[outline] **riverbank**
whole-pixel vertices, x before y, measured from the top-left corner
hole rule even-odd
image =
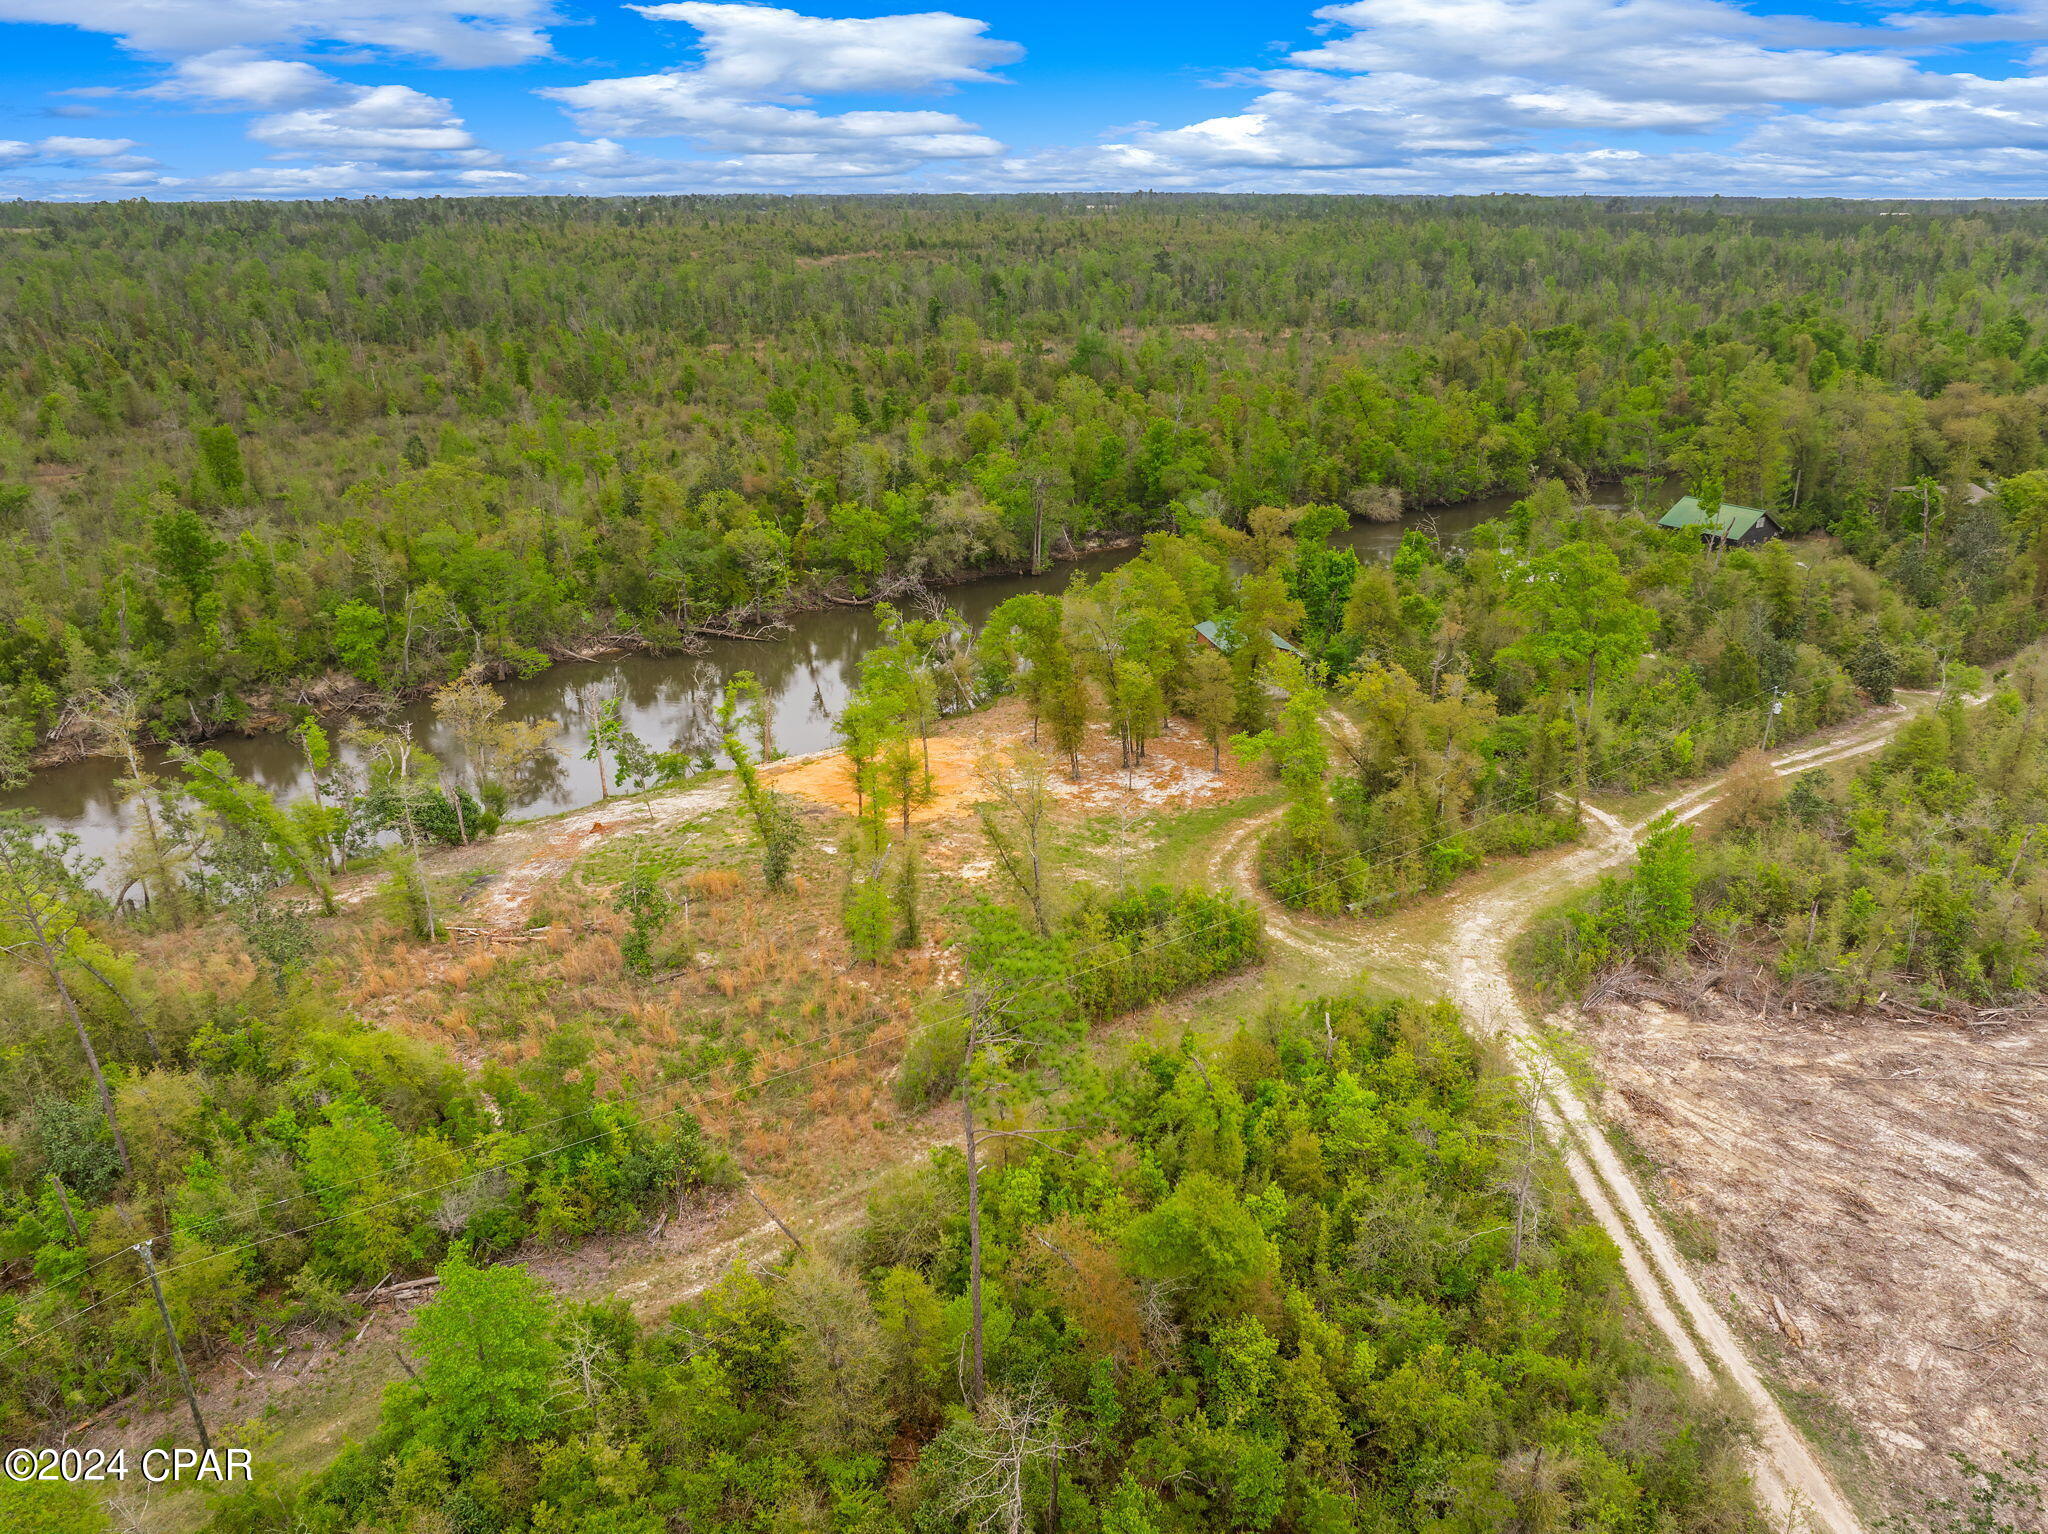
[[[772,642],[798,617],[839,607],[870,609],[885,601],[902,605],[944,591],[985,582],[1051,576],[1062,565],[1076,564],[1102,553],[1135,553],[1147,534],[1136,533],[1066,545],[1051,554],[1047,568],[1035,572],[1022,563],[982,569],[941,580],[901,580],[867,595],[843,595],[821,586],[795,594],[763,614],[756,608],[738,609],[710,622],[680,626],[675,640],[605,629],[593,634],[544,639],[536,647],[550,658],[549,669],[566,664],[599,664],[627,656],[665,657],[694,654],[710,641]],[[395,688],[379,688],[339,669],[236,696],[245,713],[236,721],[209,726],[195,720],[192,728],[166,729],[164,735],[182,746],[283,732],[308,711],[324,719],[387,714],[399,706],[425,701],[442,681],[423,681]],[[28,756],[35,772],[70,766],[99,754],[92,729],[71,709]],[[485,663],[481,674],[493,684],[523,677],[508,661]],[[761,627],[750,633],[733,620],[759,614]]]
[[[532,676],[505,675],[496,682],[511,720],[557,722],[553,756],[516,786],[510,810],[521,818],[568,812],[598,801],[600,790],[582,714],[600,694],[618,698],[623,724],[648,743],[712,763],[722,758],[714,712],[727,680],[738,671],[753,672],[761,687],[777,751],[795,756],[837,747],[836,724],[864,656],[881,638],[873,604],[892,593],[827,600],[822,587],[784,609],[786,626],[751,639],[707,632],[688,646],[654,644],[638,635],[596,634],[611,641],[602,650],[589,638]],[[465,766],[460,749],[435,720],[423,686],[401,697],[335,674],[326,679],[253,695],[243,723],[203,737],[240,773],[284,803],[311,793],[304,753],[282,727],[306,708],[333,720],[369,713],[403,729],[452,772]],[[126,837],[122,763],[75,748],[67,760],[53,760],[12,792],[0,793],[0,807],[31,810],[47,827],[77,836],[83,856],[114,862]],[[983,574],[929,590],[976,628],[1004,601],[1022,593],[1062,591],[1076,573],[1099,574],[1134,556],[1143,535],[1133,534],[1073,546],[1042,573]],[[1409,515],[1394,523],[1355,521],[1331,540],[1368,561],[1388,560],[1411,528],[1454,542],[1513,505],[1517,497],[1502,495]],[[161,750],[145,760],[153,771],[173,771]]]

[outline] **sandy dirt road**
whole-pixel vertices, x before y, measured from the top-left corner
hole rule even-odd
[[[1496,877],[1479,875],[1433,902],[1442,937],[1433,941],[1371,923],[1305,917],[1272,903],[1257,878],[1258,841],[1280,812],[1277,808],[1232,824],[1200,861],[1199,872],[1212,883],[1237,887],[1262,906],[1273,941],[1313,968],[1342,979],[1388,965],[1421,977],[1459,1003],[1471,1021],[1505,1039],[1540,1094],[1541,1111],[1583,1200],[1616,1243],[1631,1285],[1685,1369],[1703,1382],[1727,1382],[1752,1406],[1761,1432],[1754,1476],[1765,1503],[1787,1529],[1815,1534],[1862,1534],[1861,1522],[1765,1387],[1738,1337],[1705,1296],[1571,1082],[1552,1060],[1510,980],[1508,947],[1533,914],[1628,858],[1653,815],[1629,824],[1593,808],[1588,838],[1562,853],[1540,854]],[[779,1233],[737,1207],[676,1225],[648,1248],[622,1241],[555,1264],[548,1277],[567,1292],[615,1293],[650,1311],[699,1291],[731,1262],[774,1250]],[[618,833],[676,825],[727,802],[729,786],[720,784],[586,809],[498,840],[496,878],[463,915],[486,929],[517,930],[534,899],[596,843]],[[1878,750],[1912,711],[1903,707],[1873,713],[1773,759],[1784,775]],[[390,1353],[407,1318],[401,1311],[384,1313],[354,1339],[316,1347],[266,1399],[293,1395],[290,1381],[326,1375],[347,1354]],[[367,1429],[362,1381],[344,1366],[329,1387],[348,1407],[313,1413],[318,1443],[327,1447]],[[1714,804],[1718,779],[1674,795],[1658,809],[1694,819]],[[811,1230],[843,1223],[859,1206],[857,1199],[842,1207],[795,1210]],[[207,1384],[231,1420],[235,1390],[224,1365]],[[907,1137],[906,1152],[928,1149],[928,1135]],[[170,1416],[152,1411],[137,1420],[164,1425]],[[396,1369],[373,1369],[378,1384]]]
[[[1469,893],[1456,888],[1436,902],[1443,942],[1428,945],[1376,925],[1317,921],[1279,907],[1264,894],[1256,876],[1257,839],[1273,815],[1235,825],[1213,850],[1207,865],[1216,882],[1234,885],[1263,906],[1273,940],[1348,976],[1390,960],[1436,979],[1474,1025],[1502,1037],[1538,1094],[1539,1114],[1560,1149],[1577,1192],[1619,1249],[1626,1274],[1645,1311],[1689,1373],[1703,1384],[1730,1386],[1752,1410],[1760,1436],[1751,1473],[1764,1506],[1784,1528],[1817,1534],[1863,1534],[1857,1514],[1764,1383],[1739,1337],[1709,1300],[1655,1215],[1630,1169],[1618,1157],[1574,1083],[1557,1065],[1510,979],[1509,948],[1533,915],[1631,857],[1639,838],[1663,812],[1694,821],[1714,805],[1722,786],[1718,778],[1676,793],[1631,825],[1589,806],[1589,834],[1569,851],[1533,857],[1504,878],[1473,880]],[[1879,750],[1915,709],[1895,704],[1775,756],[1772,763],[1783,777]]]
[[[1859,1534],[1861,1522],[1806,1440],[1795,1430],[1725,1317],[1709,1301],[1574,1084],[1550,1055],[1509,979],[1508,948],[1535,912],[1628,858],[1656,814],[1630,825],[1597,811],[1588,841],[1553,863],[1468,901],[1452,923],[1449,990],[1473,1022],[1506,1038],[1541,1097],[1546,1123],[1563,1148],[1574,1184],[1619,1248],[1639,1300],[1689,1371],[1703,1383],[1726,1381],[1753,1411],[1760,1437],[1751,1473],[1767,1510],[1784,1523],[1824,1534]],[[1784,777],[1879,750],[1913,711],[1897,706],[1865,717],[1829,737],[1776,755],[1772,765]],[[1693,821],[1713,806],[1719,780],[1674,795],[1657,811]]]

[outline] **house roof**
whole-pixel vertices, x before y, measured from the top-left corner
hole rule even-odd
[[[1762,510],[1724,502],[1710,525],[1704,510],[1695,496],[1687,495],[1677,502],[1659,521],[1659,526],[1669,528],[1695,528],[1729,541],[1735,541],[1744,537],[1762,520],[1768,519],[1768,513]]]
[[[1217,649],[1227,654],[1234,648],[1235,635],[1230,636],[1233,642],[1227,644],[1224,631],[1216,620],[1208,620],[1195,625],[1195,632]],[[1268,637],[1276,648],[1298,656],[1303,656],[1303,652],[1281,635],[1269,629]]]

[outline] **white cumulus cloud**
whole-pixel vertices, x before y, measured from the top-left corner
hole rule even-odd
[[[150,184],[200,196],[527,189],[585,192],[922,187],[935,189],[1120,188],[1345,191],[1761,192],[1963,196],[2048,194],[2048,0],[1887,0],[1839,19],[1764,12],[1761,0],[1344,0],[1294,14],[1300,44],[1215,78],[1217,108],[1176,122],[1128,121],[1138,104],[1118,102],[1121,124],[1015,152],[934,96],[1000,81],[1024,51],[975,17],[938,11],[860,17],[816,16],[783,5],[684,0],[629,5],[656,39],[687,44],[689,61],[663,70],[642,64],[538,92],[565,112],[580,137],[519,152],[480,145],[452,101],[405,85],[360,85],[328,72],[372,59],[491,69],[547,57],[559,0],[0,0],[0,20],[53,22],[109,35],[163,72],[141,90],[92,83],[67,94],[74,114],[101,111],[107,98],[249,115],[248,133],[272,163],[210,176],[169,177],[122,139],[0,142],[8,185],[53,186],[67,167],[80,194]],[[654,154],[637,141],[678,140]]]
[[[986,37],[987,22],[942,12],[845,19],[806,16],[791,9],[685,0],[681,3],[630,6],[649,19],[682,21],[699,32],[703,64],[690,72],[707,87],[734,96],[779,99],[816,94],[912,92],[995,79],[990,67],[1017,61],[1024,53],[1017,44]]]
[[[174,58],[235,48],[288,51],[319,42],[335,42],[462,67],[485,67],[523,62],[550,52],[545,25],[554,19],[550,0],[0,0],[0,20],[65,25],[116,37],[131,51],[157,58]]]
[[[1000,154],[1004,146],[955,114],[927,109],[820,112],[811,105],[816,95],[928,93],[995,79],[990,69],[1021,57],[1018,45],[989,37],[984,21],[941,12],[849,19],[815,17],[780,8],[684,0],[680,3],[631,7],[654,20],[683,22],[697,31],[701,63],[656,73],[602,78],[539,92],[564,107],[580,131],[592,136],[591,166],[618,166],[617,138],[675,136],[728,159],[661,162],[630,156],[640,175],[744,180],[779,186],[887,176],[939,161],[986,159]],[[555,145],[557,161],[575,158],[568,146]],[[622,173],[592,167],[591,175]]]
[[[1214,83],[1248,93],[1236,109],[1178,127],[1137,127],[1094,149],[1061,148],[1001,160],[993,178],[1006,185],[1361,191],[1759,191],[1979,195],[2048,191],[2032,151],[2048,147],[2048,106],[2039,77],[2000,81],[1926,67],[1956,41],[2048,38],[2048,0],[1995,0],[1985,13],[1902,12],[1861,24],[1755,12],[1734,0],[1348,0],[1313,13],[1327,35],[1268,68],[1240,70]]]
[[[185,100],[230,107],[269,109],[295,105],[332,96],[340,84],[334,77],[306,62],[268,57],[251,49],[238,47],[217,50],[176,60],[167,79],[141,93],[169,100]]]
[[[136,147],[136,141],[126,138],[99,138],[56,135],[36,141],[0,140],[0,166],[14,167],[28,164],[105,166],[115,164],[133,168],[150,163],[127,153]]]
[[[252,138],[292,154],[362,156],[389,162],[477,150],[476,141],[446,101],[401,85],[351,88],[351,98],[340,105],[307,107],[258,119],[249,130]]]

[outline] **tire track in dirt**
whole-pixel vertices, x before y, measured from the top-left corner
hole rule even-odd
[[[1825,1534],[1862,1534],[1861,1525],[1756,1375],[1741,1344],[1703,1295],[1575,1090],[1545,1052],[1510,982],[1506,951],[1532,913],[1627,858],[1654,815],[1631,827],[1603,809],[1586,805],[1598,837],[1490,889],[1445,895],[1453,939],[1440,954],[1401,959],[1443,979],[1468,1016],[1505,1036],[1539,1092],[1541,1118],[1561,1149],[1576,1190],[1619,1248],[1630,1285],[1689,1373],[1705,1382],[1719,1374],[1732,1381],[1756,1411],[1763,1434],[1754,1472],[1767,1504],[1787,1525]],[[520,927],[535,895],[607,835],[674,825],[728,801],[731,787],[725,783],[629,802],[597,805],[517,832],[517,857],[469,909],[500,930]],[[1335,974],[1350,974],[1388,948],[1387,936],[1308,925],[1266,893],[1256,870],[1260,835],[1285,811],[1279,806],[1234,824],[1199,863],[1200,872],[1213,886],[1234,888],[1259,905],[1273,938]],[[769,1222],[722,1237],[703,1227],[674,1230],[651,1256],[658,1279],[617,1282],[610,1272],[557,1276],[565,1289],[617,1294],[644,1305],[651,1287],[664,1302],[700,1292],[721,1270],[780,1237]],[[1832,740],[1774,757],[1781,776],[1877,750],[1914,711],[1900,705]],[[1722,785],[1718,778],[1674,796],[1659,809],[1690,821],[1710,809]],[[858,1214],[858,1202],[800,1210],[826,1227],[842,1225]],[[1338,715],[1327,722],[1343,740],[1355,739],[1355,727]],[[362,899],[372,884],[365,878],[341,893],[344,903]]]
[[[1357,936],[1341,927],[1319,923],[1278,902],[1259,876],[1258,859],[1264,832],[1285,813],[1285,804],[1232,824],[1201,862],[1200,875],[1213,888],[1230,888],[1257,907],[1265,920],[1267,936],[1328,970],[1346,972],[1357,962]],[[1335,707],[1323,713],[1323,724],[1351,760],[1358,761],[1362,747],[1359,726]],[[1435,976],[1442,968],[1433,957],[1410,952],[1403,957],[1413,967]]]
[[[1536,1089],[1539,1116],[1560,1150],[1576,1191],[1620,1251],[1625,1273],[1640,1302],[1687,1372],[1705,1386],[1727,1381],[1754,1413],[1760,1436],[1751,1471],[1763,1504],[1782,1526],[1822,1534],[1863,1534],[1861,1523],[1805,1440],[1792,1427],[1729,1325],[1703,1294],[1629,1171],[1621,1162],[1577,1090],[1552,1059],[1510,979],[1509,948],[1534,912],[1591,882],[1632,855],[1639,837],[1664,813],[1688,823],[1707,813],[1718,800],[1726,779],[1720,775],[1673,795],[1634,826],[1590,803],[1582,808],[1595,834],[1561,856],[1540,859],[1500,885],[1444,896],[1449,924],[1448,962],[1425,960],[1425,971],[1442,974],[1452,997],[1475,1023],[1504,1038],[1524,1075]],[[1387,933],[1310,930],[1265,891],[1256,869],[1259,836],[1283,811],[1276,809],[1233,825],[1204,862],[1211,880],[1237,889],[1260,904],[1274,938],[1337,973],[1353,974],[1375,958],[1390,958]],[[1880,749],[1915,711],[1902,702],[1865,716],[1825,738],[1772,756],[1774,771],[1785,777]],[[1340,716],[1325,720],[1343,744],[1356,728]]]
[[[1258,855],[1264,832],[1286,812],[1283,805],[1233,824],[1202,862],[1204,881],[1215,888],[1231,888],[1260,909],[1268,937],[1325,967],[1338,968],[1354,959],[1348,938],[1341,934],[1323,934],[1304,925],[1297,915],[1274,899],[1258,875]]]
[[[1618,1247],[1637,1297],[1690,1373],[1704,1384],[1725,1378],[1753,1412],[1760,1435],[1751,1470],[1767,1510],[1790,1527],[1806,1527],[1820,1534],[1861,1534],[1861,1522],[1803,1437],[1794,1429],[1725,1318],[1706,1297],[1571,1080],[1557,1067],[1512,985],[1508,948],[1533,913],[1630,857],[1640,836],[1665,813],[1682,823],[1697,820],[1716,804],[1726,779],[1718,777],[1672,797],[1633,827],[1590,805],[1585,808],[1600,832],[1598,840],[1467,902],[1453,917],[1453,995],[1469,1017],[1508,1040],[1526,1076],[1538,1088],[1541,1118],[1561,1146],[1575,1187]],[[1897,705],[1838,732],[1836,737],[1772,757],[1775,774],[1784,777],[1854,758],[1882,747],[1915,710]]]

